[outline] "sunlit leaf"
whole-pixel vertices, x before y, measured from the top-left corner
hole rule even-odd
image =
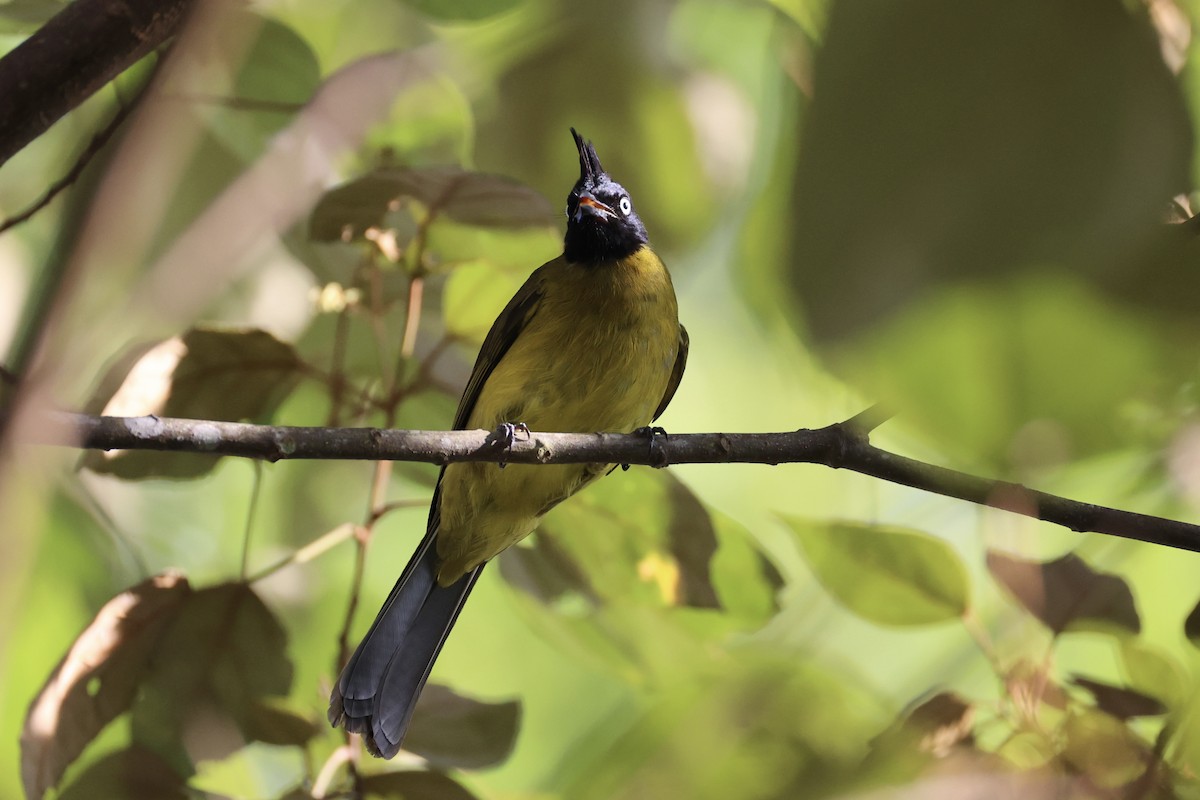
[[[785,520],[795,533],[803,554],[822,586],[850,610],[878,624],[905,626],[948,621],[960,617],[969,607],[969,587],[965,568],[951,547],[942,540],[913,530],[851,522],[826,523],[792,517]]]
[[[1089,711],[1070,715],[1061,729],[1067,740],[1061,755],[1066,761],[1100,787],[1111,788],[1124,785],[1141,775],[1147,767],[1150,754],[1148,749],[1124,723],[1112,716],[1100,711]]]
[[[58,795],[58,800],[95,800],[100,797],[109,800],[191,800],[197,795],[186,787],[184,779],[155,753],[142,747],[134,746],[109,755],[91,765]]]
[[[408,771],[380,773],[360,777],[359,787],[367,797],[395,798],[399,800],[476,800],[476,796],[456,781],[443,773],[431,771]]]
[[[180,770],[189,770],[198,758],[221,758],[260,734],[272,739],[279,732],[264,724],[263,701],[287,694],[293,670],[286,654],[286,635],[283,628],[250,587],[232,582],[193,593],[160,640],[158,651],[132,710],[133,740],[156,751]]]
[[[48,789],[56,785],[66,769],[103,728],[131,705],[162,635],[192,591],[186,580],[178,574],[168,573],[154,577],[121,593],[103,606],[89,626],[82,632],[31,704],[21,736],[21,775],[28,798],[40,798]],[[117,769],[116,762],[105,769]]]
[[[206,420],[238,421],[243,420],[263,421],[269,418],[300,379],[303,365],[293,347],[258,329],[230,330],[195,328],[147,349],[136,348],[137,359],[122,359],[101,382],[106,392],[117,386],[108,397],[98,394],[89,405],[102,408],[105,415],[132,417],[150,415]],[[89,452],[81,462],[90,470],[129,479],[156,477],[186,478],[205,474],[215,465],[217,457],[194,453],[175,454],[140,451]]]
[[[986,564],[993,576],[1031,613],[1040,620],[1056,635],[1068,630],[1094,630],[1136,633],[1140,631],[1140,621],[1132,594],[1127,583],[1119,576],[1095,571],[1076,555],[1068,554],[1049,562],[1030,561],[1002,554],[996,551],[989,551]]]
[[[1136,717],[1161,715],[1167,711],[1166,706],[1159,700],[1129,688],[1115,686],[1083,677],[1076,676],[1071,679],[1071,683],[1089,692],[1095,700],[1096,707],[1119,720],[1124,720]]]
[[[443,686],[434,684],[426,687],[419,700],[404,745],[405,749],[417,754],[436,767],[446,769],[479,769],[500,763],[508,757],[514,745],[520,718],[520,702],[488,703],[464,697]]]
[[[420,204],[422,211],[420,218],[444,216],[459,223],[474,226],[513,228],[551,225],[555,220],[555,213],[547,201],[535,191],[508,178],[451,167],[383,168],[331,190],[323,196],[312,213],[309,230],[311,238],[324,241],[347,241],[362,236],[368,229],[393,227],[388,221],[415,202]],[[402,243],[416,233],[416,228],[400,227]]]

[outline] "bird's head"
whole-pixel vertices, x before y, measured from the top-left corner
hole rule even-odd
[[[564,248],[565,258],[574,263],[592,264],[626,257],[641,248],[648,240],[645,228],[634,209],[628,193],[622,186],[611,179],[603,169],[594,147],[571,128],[579,154],[581,174],[567,199],[566,212],[568,220]]]

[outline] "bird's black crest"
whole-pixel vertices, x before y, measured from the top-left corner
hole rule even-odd
[[[579,180],[584,181],[596,182],[599,177],[604,174],[599,158],[592,143],[582,138],[572,126],[570,130],[578,149],[581,175]]]

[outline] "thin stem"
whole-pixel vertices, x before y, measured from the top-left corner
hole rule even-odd
[[[250,546],[254,521],[259,504],[263,479],[263,467],[261,461],[255,461],[251,492],[246,517],[241,558],[240,577],[243,582],[247,581]]]

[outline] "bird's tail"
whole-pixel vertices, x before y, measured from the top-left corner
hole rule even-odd
[[[390,759],[398,752],[418,698],[446,638],[483,567],[477,567],[449,586],[437,585],[437,556],[434,541],[436,526],[432,525],[380,610],[373,624],[344,668],[331,696],[328,717],[331,724],[362,735],[369,751],[376,756]]]

